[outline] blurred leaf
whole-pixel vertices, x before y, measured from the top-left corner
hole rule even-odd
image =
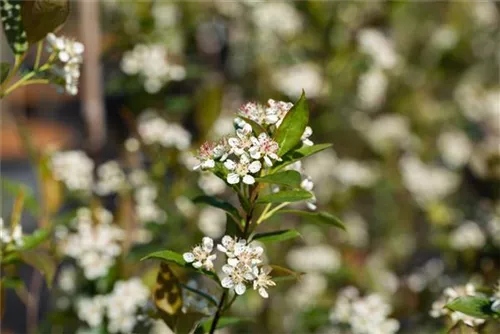
[[[300,141],[309,120],[309,110],[304,92],[303,91],[300,98],[288,112],[274,135],[274,140],[280,145],[278,155],[282,156],[296,146]]]
[[[175,329],[175,334],[188,334],[193,333],[196,328],[201,321],[206,315],[201,313],[193,312],[183,313],[179,314],[176,322]]]
[[[207,204],[225,211],[229,214],[232,215],[235,220],[240,221],[241,219],[240,215],[238,211],[234,206],[227,202],[220,200],[215,197],[211,196],[207,196],[203,195],[204,196],[199,196],[193,199],[194,204],[195,203],[202,203]]]
[[[5,290],[3,282],[4,279],[2,277],[0,280],[0,322],[3,318],[4,311],[5,309]]]
[[[15,55],[20,55],[25,53],[29,46],[21,15],[21,5],[30,1],[12,0],[2,0],[0,3],[0,15],[2,19],[3,30],[7,38],[7,41]]]
[[[13,207],[13,209],[11,215],[11,220],[10,225],[11,229],[14,229],[20,222],[22,214],[24,202],[24,192],[22,188],[19,188]]]
[[[319,223],[331,225],[335,226],[344,230],[346,230],[345,226],[340,219],[328,213],[324,212],[312,212],[297,210],[281,210],[275,214],[293,214],[302,216],[308,218],[314,222]]]
[[[243,116],[238,115],[238,118],[240,118],[250,125],[255,133],[258,135],[261,133],[265,133],[266,131],[261,125],[254,121],[246,117],[241,117]]]
[[[215,122],[218,118],[222,107],[222,98],[223,96],[222,83],[212,81],[201,89],[197,98],[197,103],[195,119],[202,140],[204,140]]]
[[[153,299],[157,308],[169,315],[175,315],[180,313],[183,304],[182,297],[182,293],[179,281],[171,269],[170,269],[168,264],[163,262],[160,266],[157,277],[155,287],[153,291]]]
[[[278,281],[295,280],[300,280],[303,273],[296,272],[290,269],[276,265],[271,265],[269,266],[273,269],[270,274],[272,278],[272,280],[278,282]]]
[[[3,63],[0,63],[0,84],[4,82],[4,81],[7,77],[9,73],[10,69],[10,64],[5,62],[1,62]]]
[[[494,316],[499,314],[495,312],[491,309],[492,301],[489,300],[489,298],[481,296],[465,296],[456,298],[444,306],[448,308],[453,311],[457,311],[473,317],[484,319],[490,318]]]
[[[274,203],[293,202],[305,200],[309,199],[313,197],[312,193],[304,190],[290,190],[286,191],[282,191],[261,196],[257,199],[256,203]]]
[[[332,144],[326,143],[324,144],[319,144],[310,146],[304,145],[296,150],[290,152],[282,157],[283,161],[276,164],[276,169],[280,169],[288,165],[292,164],[292,163],[301,159],[307,157],[324,150],[332,146]]]
[[[477,334],[478,332],[471,327],[468,326],[461,321],[459,321],[459,322],[449,329],[447,333],[450,334]]]
[[[1,281],[2,287],[12,289],[16,289],[23,285],[24,283],[21,278],[17,277],[3,277]]]
[[[235,325],[244,322],[250,322],[254,320],[250,319],[240,318],[236,317],[222,316],[217,323],[216,329],[220,329],[229,326]],[[210,319],[205,322],[204,322],[202,326],[205,333],[209,333],[212,323],[213,319]]]
[[[21,188],[25,195],[25,206],[32,215],[37,216],[39,212],[40,208],[37,199],[36,199],[32,189],[21,183],[6,179],[2,179],[1,182],[2,189],[4,190],[13,196],[17,196],[16,195]]]
[[[44,38],[49,33],[54,31],[65,22],[69,14],[69,0],[32,0],[28,1],[24,1],[22,7],[22,20],[26,33],[28,42],[31,44],[35,43]]]
[[[272,242],[283,241],[296,238],[301,236],[299,232],[293,229],[288,229],[286,230],[276,231],[264,233],[259,233],[254,236],[253,240],[257,240],[261,242]]]
[[[226,213],[226,229],[225,233],[226,235],[230,235],[242,237],[242,232],[241,225],[240,223],[235,221],[230,215]]]
[[[22,260],[36,269],[43,275],[44,275],[48,286],[51,287],[54,276],[56,269],[56,264],[54,258],[47,253],[47,252],[43,250],[38,249],[36,250],[30,250],[24,251],[20,253]]]
[[[180,283],[180,285],[182,288],[192,292],[200,296],[208,301],[212,304],[217,307],[218,305],[217,299],[216,301],[215,298],[207,293],[192,287],[191,287],[188,285]]]
[[[38,229],[31,234],[32,235],[27,235],[23,236],[23,245],[20,250],[29,250],[35,248],[41,244],[45,241],[50,237],[50,233],[49,230],[45,229]]]
[[[63,188],[61,182],[57,181],[54,177],[52,172],[49,166],[50,162],[48,155],[44,155],[40,160],[38,167],[39,167],[39,170],[41,182],[42,201],[44,209],[44,212],[48,214],[49,216],[59,211],[60,208],[63,202]]]
[[[255,179],[259,182],[277,184],[295,187],[299,187],[302,180],[300,173],[296,171],[290,170],[289,171],[285,171],[267,175]]]

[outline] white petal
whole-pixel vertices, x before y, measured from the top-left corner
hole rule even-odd
[[[189,252],[185,253],[183,255],[184,260],[189,263],[193,262],[195,259],[194,254]]]
[[[197,269],[202,267],[202,262],[200,261],[196,261],[198,262],[194,262],[193,265],[192,263],[193,267],[197,268]]]
[[[214,168],[215,166],[215,161],[213,159],[209,159],[205,161],[201,164],[202,166],[202,167],[207,169],[210,168]]]
[[[273,165],[271,159],[266,155],[265,157],[264,155],[264,160],[265,164],[269,167],[273,167],[271,166]]]
[[[235,162],[231,160],[228,160],[224,162],[224,165],[226,169],[230,170],[234,170],[236,168],[236,164]]]
[[[222,269],[223,272],[228,275],[232,274],[233,270],[234,272],[234,267],[230,265],[227,265],[227,264],[223,266]]]
[[[246,165],[250,162],[250,159],[248,155],[246,154],[242,154],[240,158],[240,163]]]
[[[230,184],[236,184],[240,182],[240,176],[238,174],[234,173],[229,173],[227,177],[227,182]]]
[[[217,248],[218,250],[224,253],[227,253],[228,251],[225,247],[219,244],[218,243]]]
[[[255,180],[253,176],[249,175],[245,175],[243,178],[243,182],[246,184],[251,185],[255,183]]]
[[[230,277],[226,277],[221,280],[221,285],[225,288],[232,288],[234,285],[234,283]]]
[[[246,290],[246,286],[242,283],[238,283],[235,287],[235,292],[239,295],[240,295],[244,294]]]
[[[259,140],[255,137],[251,137],[250,139],[252,143],[255,146],[253,147],[257,147],[261,145],[260,144]],[[260,134],[259,137],[260,139]]]
[[[233,137],[228,139],[228,143],[231,147],[235,147],[239,146],[240,142],[241,141],[237,138],[236,138]]]
[[[203,247],[206,251],[211,252],[213,248],[213,240],[211,238],[207,237],[203,237],[202,241]]]
[[[268,298],[268,294],[266,290],[267,289],[262,288],[258,288],[260,289],[258,290],[260,295],[264,298]]]
[[[262,165],[260,161],[253,161],[249,166],[249,171],[252,173],[256,173],[260,171],[262,167]]]
[[[226,235],[222,238],[222,242],[221,240],[223,246],[226,247],[227,247],[234,242],[232,237],[227,235]]]
[[[272,267],[267,265],[266,265],[261,268],[261,272],[265,274],[266,275],[267,275],[272,271]]]
[[[227,262],[230,266],[235,267],[238,265],[239,261],[238,259],[234,258],[229,258],[228,260],[227,258]]]

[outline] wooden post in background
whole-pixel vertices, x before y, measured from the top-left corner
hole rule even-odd
[[[106,137],[105,111],[103,86],[102,83],[102,70],[100,62],[101,39],[99,7],[101,3],[97,0],[84,0],[77,2],[79,7],[79,21],[81,41],[85,47],[83,70],[80,86],[82,94],[82,102],[83,114],[87,125],[88,133],[88,144],[91,151],[95,152],[101,149],[105,141]]]

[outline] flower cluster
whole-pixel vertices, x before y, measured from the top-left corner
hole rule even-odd
[[[145,223],[151,222],[160,223],[164,223],[167,217],[166,212],[159,207],[156,203],[158,192],[155,186],[148,177],[145,171],[141,170],[135,170],[130,173],[129,178],[130,183],[134,190],[135,208],[135,212],[140,222]]]
[[[121,229],[111,224],[113,219],[112,214],[103,208],[97,209],[94,213],[94,217],[89,208],[82,208],[77,211],[77,216],[73,223],[75,225],[76,231],[69,233],[62,243],[62,252],[66,255],[75,259],[83,270],[84,274],[87,279],[92,280],[106,275],[108,271],[115,262],[115,258],[122,252],[120,242],[124,237],[124,231]]]
[[[391,308],[379,294],[371,294],[364,297],[360,297],[359,292],[355,287],[347,287],[340,292],[335,306],[330,315],[330,319],[333,324],[347,324],[350,328],[349,333],[356,334],[387,334],[396,333],[399,328],[399,324],[397,320],[387,317],[391,312]]]
[[[112,160],[102,164],[96,168],[97,178],[95,189],[96,193],[101,196],[119,192],[126,187],[126,176],[124,172],[117,161]]]
[[[195,165],[194,169],[210,170],[216,167],[216,163],[220,162],[225,171],[225,178],[228,184],[237,184],[241,182],[250,185],[255,184],[255,177],[264,167],[272,167],[274,163],[282,160],[278,154],[280,145],[271,137],[281,124],[288,111],[293,107],[292,103],[269,99],[266,106],[252,102],[248,102],[239,108],[238,115],[234,120],[235,134],[221,139],[217,142],[206,142],[199,148],[198,157],[199,163]],[[312,129],[307,126],[301,138],[303,144],[309,146],[314,144],[309,138],[312,134]],[[266,129],[266,132],[256,133],[250,124],[243,119],[254,122]]]
[[[180,125],[173,123],[169,123],[152,110],[147,110],[139,117],[138,131],[144,143],[148,145],[156,143],[168,148],[173,147],[181,151],[189,148],[191,141],[191,134]]]
[[[90,192],[93,185],[93,176],[94,162],[82,151],[67,151],[63,152],[56,152],[52,155],[50,163],[53,174],[55,179],[63,182],[70,191],[77,191]]]
[[[464,286],[449,287],[444,290],[441,296],[438,300],[433,303],[430,313],[431,317],[438,318],[444,316],[449,316],[454,324],[461,321],[470,326],[475,326],[483,324],[486,320],[473,317],[457,311],[452,311],[444,306],[458,297],[469,296],[474,296],[478,294],[474,285],[469,283]]]
[[[244,294],[247,288],[247,284],[251,284],[254,290],[258,290],[259,294],[264,298],[268,297],[267,288],[277,285],[271,279],[269,275],[272,269],[270,266],[262,265],[264,248],[250,243],[243,239],[237,239],[226,235],[222,238],[221,243],[217,245],[217,249],[226,255],[228,261],[222,267],[222,272],[226,275],[221,281],[221,285],[225,288],[233,290],[238,295]],[[207,270],[213,270],[214,266],[213,262],[216,258],[216,254],[212,254],[214,244],[212,238],[204,237],[201,246],[194,247],[192,251],[183,254],[184,260],[192,265],[196,268],[203,268]]]
[[[56,54],[58,62],[55,66],[52,67],[53,72],[58,79],[62,79],[64,83],[64,88],[67,93],[71,95],[76,95],[78,92],[78,82],[80,75],[80,66],[83,60],[84,45],[82,43],[63,37],[57,37],[52,33],[47,34],[48,51]]]
[[[24,245],[22,227],[19,223],[12,230],[9,228],[4,226],[4,223],[3,218],[0,218],[0,238],[1,244],[2,246],[8,244],[12,243],[19,247]]]
[[[146,306],[150,293],[149,289],[143,284],[139,278],[132,278],[126,281],[118,281],[115,285],[112,292],[107,295],[98,295],[91,298],[86,297],[79,299],[76,306],[78,317],[92,328],[100,327],[104,322],[104,317],[107,317],[107,328],[110,333],[132,333],[137,321],[137,313]]]
[[[121,68],[123,72],[129,75],[139,75],[144,82],[144,89],[149,93],[153,94],[158,92],[169,80],[179,81],[184,79],[186,75],[186,71],[184,67],[180,65],[172,63],[168,55],[167,49],[161,44],[154,44],[148,45],[142,44],[138,44],[130,51],[125,52],[121,61]]]

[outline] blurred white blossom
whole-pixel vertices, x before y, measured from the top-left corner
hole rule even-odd
[[[358,41],[361,51],[372,57],[376,65],[386,69],[393,69],[397,64],[399,56],[397,54],[394,48],[392,41],[381,32],[378,30],[369,28],[361,30],[358,34]]]
[[[105,163],[97,167],[96,171],[97,175],[97,180],[95,186],[95,190],[98,195],[108,195],[113,193],[117,193],[126,188],[127,184],[126,176],[124,172],[117,161],[112,160]]]
[[[55,179],[63,182],[70,191],[77,191],[90,192],[93,185],[93,178],[94,162],[82,151],[66,151],[64,152],[55,152],[51,157],[50,165]]]
[[[205,207],[199,212],[198,226],[201,232],[209,237],[214,238],[219,238],[224,234],[226,225],[226,215],[223,210],[212,207]]]
[[[457,168],[462,166],[467,163],[472,152],[472,145],[468,138],[466,134],[457,130],[442,132],[439,137],[437,142],[439,150],[442,156],[444,161],[451,167]]]
[[[382,69],[376,67],[372,67],[369,71],[361,75],[359,79],[358,86],[358,98],[361,108],[365,110],[372,111],[379,109],[385,101],[385,97],[388,84],[389,83],[387,78]]]
[[[151,109],[147,109],[141,114],[139,118],[138,131],[145,144],[154,144],[156,143],[168,148],[173,147],[179,150],[186,150],[191,145],[191,134],[181,126],[175,123],[170,123],[156,114],[156,112]]]
[[[326,244],[307,246],[291,249],[286,256],[286,260],[290,267],[299,272],[306,272],[329,273],[334,272],[340,268],[341,264],[341,257],[339,252],[334,248]]]
[[[16,247],[20,247],[24,245],[23,235],[22,228],[21,224],[19,223],[13,228],[8,227],[4,226],[4,222],[3,218],[0,218],[0,238],[1,244],[2,246],[8,244],[13,243]]]
[[[319,67],[312,63],[302,63],[286,68],[278,69],[274,74],[272,78],[274,84],[280,91],[289,96],[295,98],[300,96],[303,89],[309,98],[314,98],[320,96],[322,92],[324,83],[324,79]],[[297,83],[301,83],[298,86]]]
[[[474,222],[470,221],[466,221],[453,231],[450,235],[450,245],[453,249],[461,251],[467,249],[479,249],[483,247],[486,242],[486,238],[483,232],[478,225]]]

